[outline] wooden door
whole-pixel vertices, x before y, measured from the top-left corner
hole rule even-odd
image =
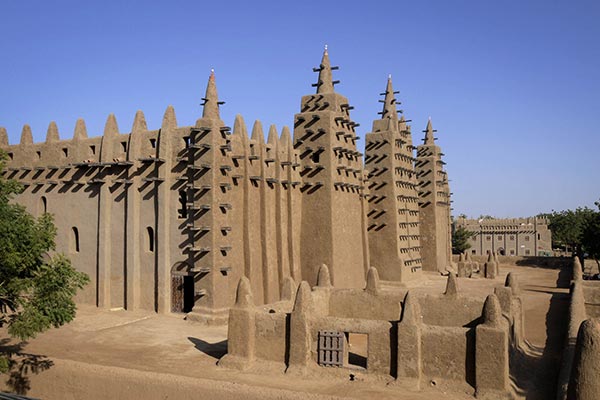
[[[177,313],[183,312],[184,304],[184,276],[172,275],[171,284],[171,311]]]

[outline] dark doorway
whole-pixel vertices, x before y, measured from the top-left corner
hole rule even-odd
[[[348,345],[348,367],[358,367],[362,368],[367,369],[368,345],[368,335],[366,334],[347,332],[346,337]]]
[[[186,313],[191,312],[194,305],[194,276],[184,276],[184,297],[183,312]]]
[[[194,305],[194,280],[193,276],[176,275],[172,275],[171,290],[171,311],[175,313],[186,313],[191,311]]]

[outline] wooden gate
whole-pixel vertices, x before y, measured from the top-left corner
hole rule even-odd
[[[184,306],[184,276],[180,275],[171,275],[171,311],[177,313],[183,312]]]
[[[343,366],[344,358],[344,344],[345,338],[343,332],[329,331],[318,331],[318,364],[324,366]]]

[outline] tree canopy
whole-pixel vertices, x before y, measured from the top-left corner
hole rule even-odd
[[[54,240],[56,235],[56,231],[51,214],[44,214],[38,218],[33,217],[24,207],[11,201],[22,189],[19,184],[0,175],[0,327],[7,326],[8,335],[24,340],[53,327],[58,327],[70,321],[75,317],[76,307],[73,299],[78,289],[82,288],[89,280],[87,275],[75,270],[68,259],[63,254],[49,255],[55,248]],[[0,172],[5,169],[5,155],[0,152]],[[6,367],[6,360],[0,360],[0,370],[3,363]]]
[[[543,214],[540,216],[547,218],[549,222],[549,227],[552,232],[552,244],[553,248],[563,248],[568,251],[569,250],[582,257],[585,252],[589,257],[600,261],[600,212],[587,207],[579,207],[574,210],[553,211],[547,214]],[[600,211],[600,201],[595,203]]]
[[[461,226],[454,229],[452,233],[452,250],[453,254],[458,254],[462,253],[467,250],[472,246],[468,241],[475,233],[471,232]]]

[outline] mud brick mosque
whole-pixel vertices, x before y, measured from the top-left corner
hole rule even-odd
[[[436,145],[431,120],[427,124],[422,145],[414,146],[410,126],[398,109],[390,76],[382,97],[383,108],[365,139],[365,155],[356,148],[358,123],[352,121],[350,100],[336,92],[327,49],[318,68],[317,92],[302,97],[299,113],[295,115],[293,129],[269,127],[266,141],[262,124],[257,120],[249,131],[241,115],[236,117],[232,129],[220,119],[215,73],[210,73],[201,116],[193,126],[178,126],[173,107],[166,109],[160,129],[148,130],[143,112],[137,111],[130,133],[122,134],[112,113],[108,118],[102,136],[88,137],[84,120],[77,121],[72,139],[61,139],[55,122],[51,122],[44,143],[33,143],[31,128],[25,124],[19,144],[9,145],[6,129],[0,127],[0,147],[9,154],[5,177],[18,180],[25,190],[15,199],[35,215],[53,213],[58,231],[56,249],[68,255],[76,268],[90,275],[91,282],[79,296],[79,301],[107,308],[143,309],[159,312],[186,312],[191,319],[224,323],[235,300],[239,280],[246,276],[255,304],[278,303],[284,296],[286,279],[315,285],[321,264],[326,264],[333,288],[364,288],[369,267],[376,267],[382,281],[402,283],[421,278],[422,270],[444,272],[451,263],[450,238],[450,194],[441,149]]]

